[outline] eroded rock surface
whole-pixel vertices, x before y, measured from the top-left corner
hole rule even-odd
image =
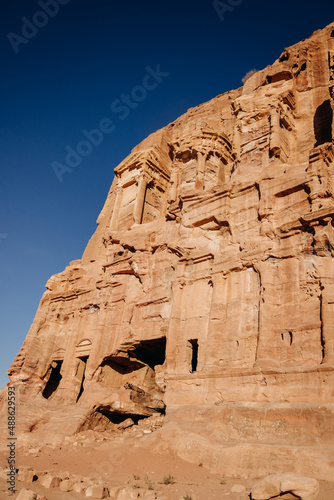
[[[82,430],[116,428],[131,417],[134,423],[149,416],[167,413],[168,423],[176,426],[173,447],[186,458],[190,442],[202,457],[204,465],[220,471],[224,467],[256,475],[260,464],[261,474],[288,469],[330,480],[334,453],[333,415],[334,411],[334,167],[333,130],[334,84],[334,23],[294,46],[287,48],[275,63],[250,77],[242,88],[219,96],[195,108],[142,142],[115,170],[115,178],[98,221],[98,226],[81,259],[73,262],[62,272],[49,279],[32,327],[9,371],[21,407],[18,428],[22,442],[57,440]]]

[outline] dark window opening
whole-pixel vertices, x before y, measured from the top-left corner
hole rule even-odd
[[[49,369],[51,372],[47,383],[42,393],[42,395],[45,399],[49,399],[56,391],[62,378],[61,372],[61,368],[63,361],[53,361]]]
[[[162,338],[144,341],[143,341],[132,351],[129,353],[136,358],[149,366],[153,369],[157,365],[161,365],[165,362],[166,342],[166,337],[162,337]]]
[[[198,361],[198,339],[192,339],[194,340],[189,340],[189,341],[191,348],[191,370],[190,370],[192,373],[197,371]]]
[[[86,366],[88,358],[88,356],[87,356],[79,358],[79,360],[80,360],[77,367],[77,371],[76,375],[78,375],[81,379],[81,383],[79,392],[76,401],[78,402],[84,390],[84,386],[85,374]],[[81,360],[81,364],[80,362]]]
[[[319,146],[325,143],[332,142],[332,129],[333,113],[331,105],[330,100],[325,100],[317,109],[314,118],[314,133],[316,141],[315,147]]]
[[[331,37],[334,37],[334,29],[331,33]]]
[[[284,52],[280,58],[279,61],[281,62],[289,60],[289,56],[290,57],[288,52]]]

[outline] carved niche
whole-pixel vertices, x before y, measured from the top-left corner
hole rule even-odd
[[[221,185],[229,181],[234,161],[231,144],[228,138],[223,134],[219,134],[209,130],[201,129],[200,132],[196,132],[182,137],[170,144],[170,154],[173,163],[171,181],[170,201],[175,201],[178,195],[185,195],[188,191],[199,190],[208,190],[216,186]]]
[[[115,196],[114,207],[110,224],[110,229],[115,230],[129,228],[134,224],[140,224],[150,222],[162,216],[165,210],[165,193],[167,189],[170,177],[168,159],[157,146],[155,146],[146,150],[138,152],[132,154],[114,170],[117,178],[117,183],[115,191]]]

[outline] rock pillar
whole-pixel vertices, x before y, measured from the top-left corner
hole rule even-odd
[[[270,152],[271,156],[279,157],[280,155],[281,148],[280,133],[280,113],[278,109],[275,109],[271,114],[271,125],[270,148]]]
[[[145,177],[141,177],[138,184],[138,188],[134,209],[134,219],[135,223],[140,224],[142,220],[142,217],[145,199],[146,189],[147,185],[147,181]]]
[[[116,196],[112,215],[110,224],[110,228],[113,230],[117,229],[118,220],[120,207],[121,206],[122,196],[122,188],[121,186],[117,186],[116,191]]]
[[[205,165],[206,161],[206,154],[202,152],[198,152],[198,157],[197,161],[198,161],[197,173],[196,188],[201,189],[199,188],[203,188],[204,184]]]

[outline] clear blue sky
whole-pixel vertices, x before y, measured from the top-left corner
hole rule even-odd
[[[95,222],[104,202],[113,178],[113,170],[132,148],[150,133],[174,120],[188,109],[226,91],[240,86],[242,77],[252,68],[261,69],[278,58],[284,48],[301,40],[334,20],[332,1],[284,0],[277,2],[246,0],[226,0],[232,7],[219,17],[211,1],[203,0],[136,1],[116,2],[108,0],[59,0],[59,12],[55,15],[36,15],[45,1],[2,0],[0,10],[1,89],[0,94],[1,124],[0,166],[1,170],[0,197],[0,338],[0,388],[7,383],[6,372],[23,342],[33,320],[47,280],[52,275],[62,271],[70,261],[81,257],[85,247],[96,226]],[[115,127],[71,173],[65,173],[61,184],[51,166],[54,161],[64,163],[67,145],[74,148],[83,139],[82,130],[96,128],[103,117],[112,120]],[[170,74],[133,109],[123,121],[110,107],[111,103],[142,83],[147,67],[155,68],[159,63],[161,71]],[[39,30],[27,26],[26,19],[40,24]]]

